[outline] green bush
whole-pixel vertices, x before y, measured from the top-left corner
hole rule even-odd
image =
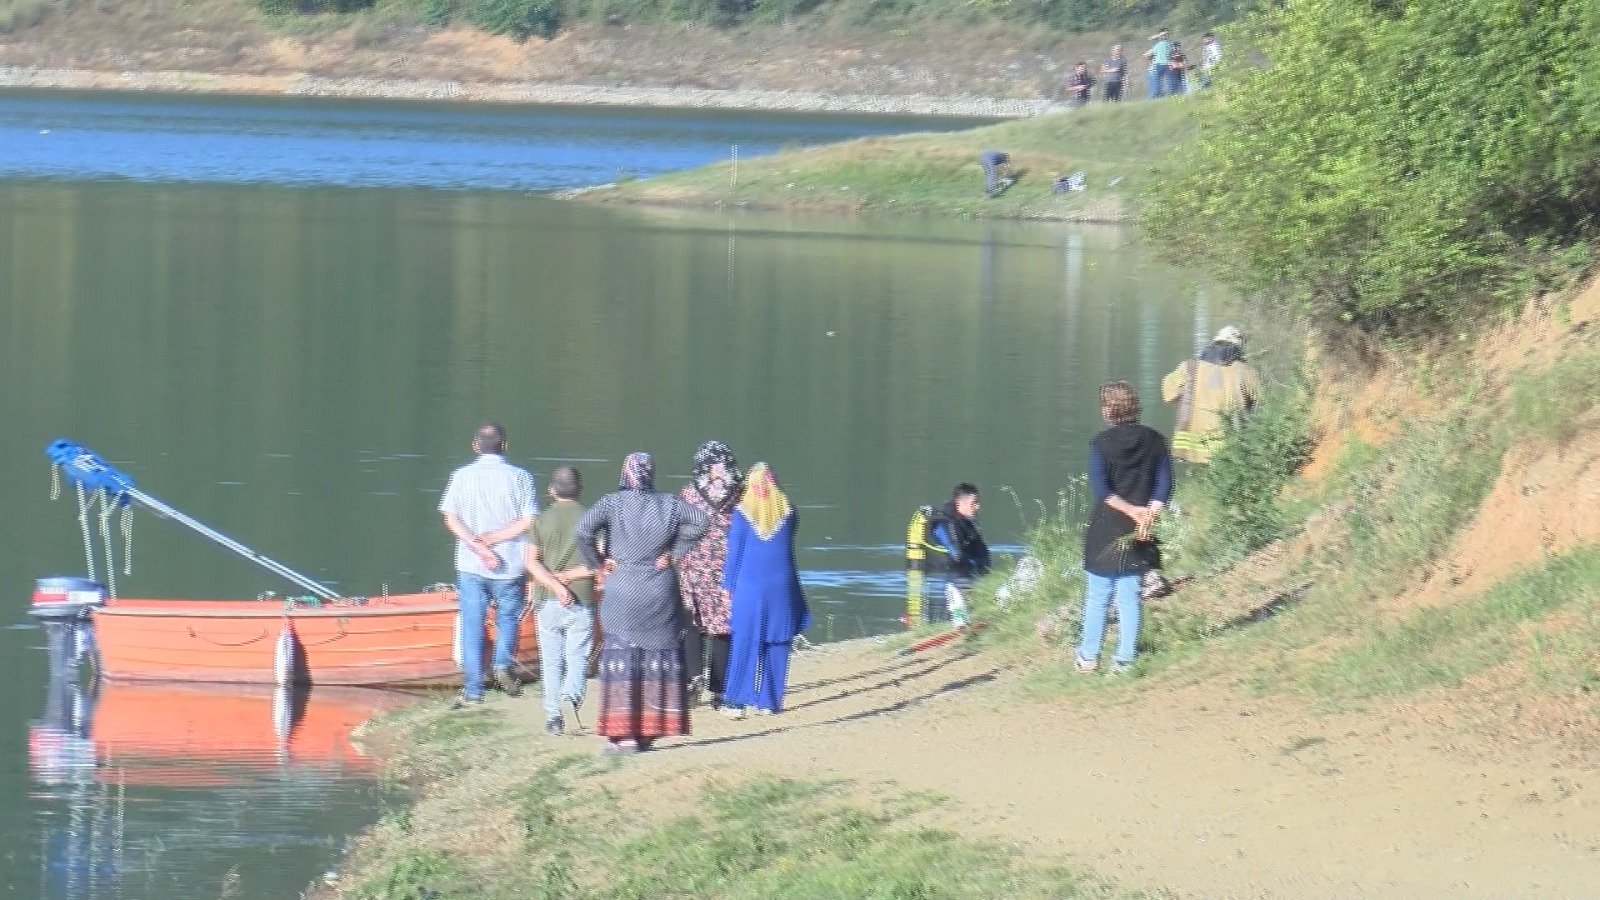
[[[464,0],[420,0],[407,6],[418,20],[439,28],[461,18],[486,31],[522,38],[536,34],[550,37],[564,22],[583,19],[600,22],[694,22],[726,29],[753,22],[782,22],[800,18],[815,24],[894,27],[930,22],[997,23],[1026,26],[1042,25],[1074,33],[1114,28],[1145,29],[1161,21],[1183,30],[1210,28],[1232,19],[1253,0],[980,0]],[[263,13],[275,19],[300,14],[346,13],[371,8],[376,0],[254,0]],[[46,5],[52,0],[0,0],[0,32],[7,28],[6,2],[30,9]]]
[[[469,19],[473,25],[489,33],[508,35],[521,41],[532,35],[548,37],[554,33],[561,20],[560,10],[555,0],[470,0],[468,8]]]
[[[1223,441],[1213,454],[1210,464],[1198,470],[1193,480],[1193,499],[1210,507],[1213,530],[1210,536],[1212,563],[1226,564],[1281,537],[1289,523],[1281,498],[1283,488],[1308,459],[1312,443],[1309,434],[1308,391],[1300,387],[1271,394],[1238,426],[1226,425]]]
[[[1225,100],[1211,108],[1209,125],[1156,188],[1146,217],[1151,233],[1173,250],[1203,261],[1249,290],[1278,292],[1327,322],[1346,323],[1371,331],[1417,333],[1454,325],[1499,300],[1522,296],[1543,258],[1593,239],[1600,210],[1600,76],[1592,62],[1600,52],[1600,5],[1588,0],[1459,0],[1453,3],[1299,0],[1273,7],[1252,22],[1249,34],[1270,63],[1262,68],[1239,67],[1235,51],[1218,79]]]
[[[0,34],[17,31],[37,25],[49,15],[52,5],[51,0],[0,0]]]
[[[314,15],[332,13],[354,13],[374,7],[376,0],[256,0],[258,9],[267,17],[284,17],[296,14]]]
[[[419,8],[419,16],[424,23],[437,27],[442,27],[449,24],[456,11],[454,0],[421,0]]]

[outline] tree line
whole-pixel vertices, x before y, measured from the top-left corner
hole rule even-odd
[[[1153,237],[1178,256],[1203,263],[1247,290],[1292,302],[1324,324],[1390,335],[1448,334],[1489,311],[1571,282],[1594,267],[1600,193],[1600,5],[1592,0],[1296,0],[1250,17],[1240,31],[1260,54],[1245,65],[1235,53],[1200,137],[1178,153],[1152,191],[1144,221]]]
[[[550,37],[566,25],[578,22],[689,22],[721,27],[796,21],[825,21],[854,26],[883,27],[938,21],[1046,26],[1071,33],[1167,23],[1179,28],[1209,27],[1233,18],[1249,0],[401,0],[415,3],[419,19],[432,25],[467,24],[485,31],[523,39],[533,36]],[[263,12],[273,17],[355,12],[373,7],[378,0],[256,0]]]

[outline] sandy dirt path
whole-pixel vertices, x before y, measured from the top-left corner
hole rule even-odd
[[[1425,722],[1400,710],[1365,716],[1308,714],[1288,701],[1251,699],[1208,685],[1109,693],[1089,699],[1022,700],[1019,674],[999,657],[944,649],[899,659],[866,642],[798,654],[787,711],[737,722],[700,709],[694,735],[633,759],[622,778],[644,784],[721,770],[846,779],[937,792],[953,799],[935,814],[951,829],[993,837],[1136,887],[1195,897],[1600,897],[1600,801],[1592,759],[1561,759],[1545,749],[1484,744],[1452,726]],[[535,684],[527,698],[495,704],[532,731],[541,723]],[[596,746],[592,737],[553,739],[577,748]]]

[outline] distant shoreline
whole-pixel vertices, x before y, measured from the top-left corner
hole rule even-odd
[[[329,77],[301,73],[257,75],[174,70],[118,71],[0,66],[0,89],[39,89],[359,99],[385,99],[521,105],[550,105],[770,112],[792,112],[1000,119],[1027,118],[1063,108],[1049,101],[919,95],[839,94],[768,90],[721,90],[663,87],[630,87],[512,82],[473,82],[403,78]]]

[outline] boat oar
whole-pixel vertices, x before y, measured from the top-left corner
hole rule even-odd
[[[897,655],[903,656],[945,645],[966,634],[978,631],[986,627],[986,623],[980,622],[973,622],[967,626],[955,628],[945,632],[922,639],[906,647],[896,651]]]

